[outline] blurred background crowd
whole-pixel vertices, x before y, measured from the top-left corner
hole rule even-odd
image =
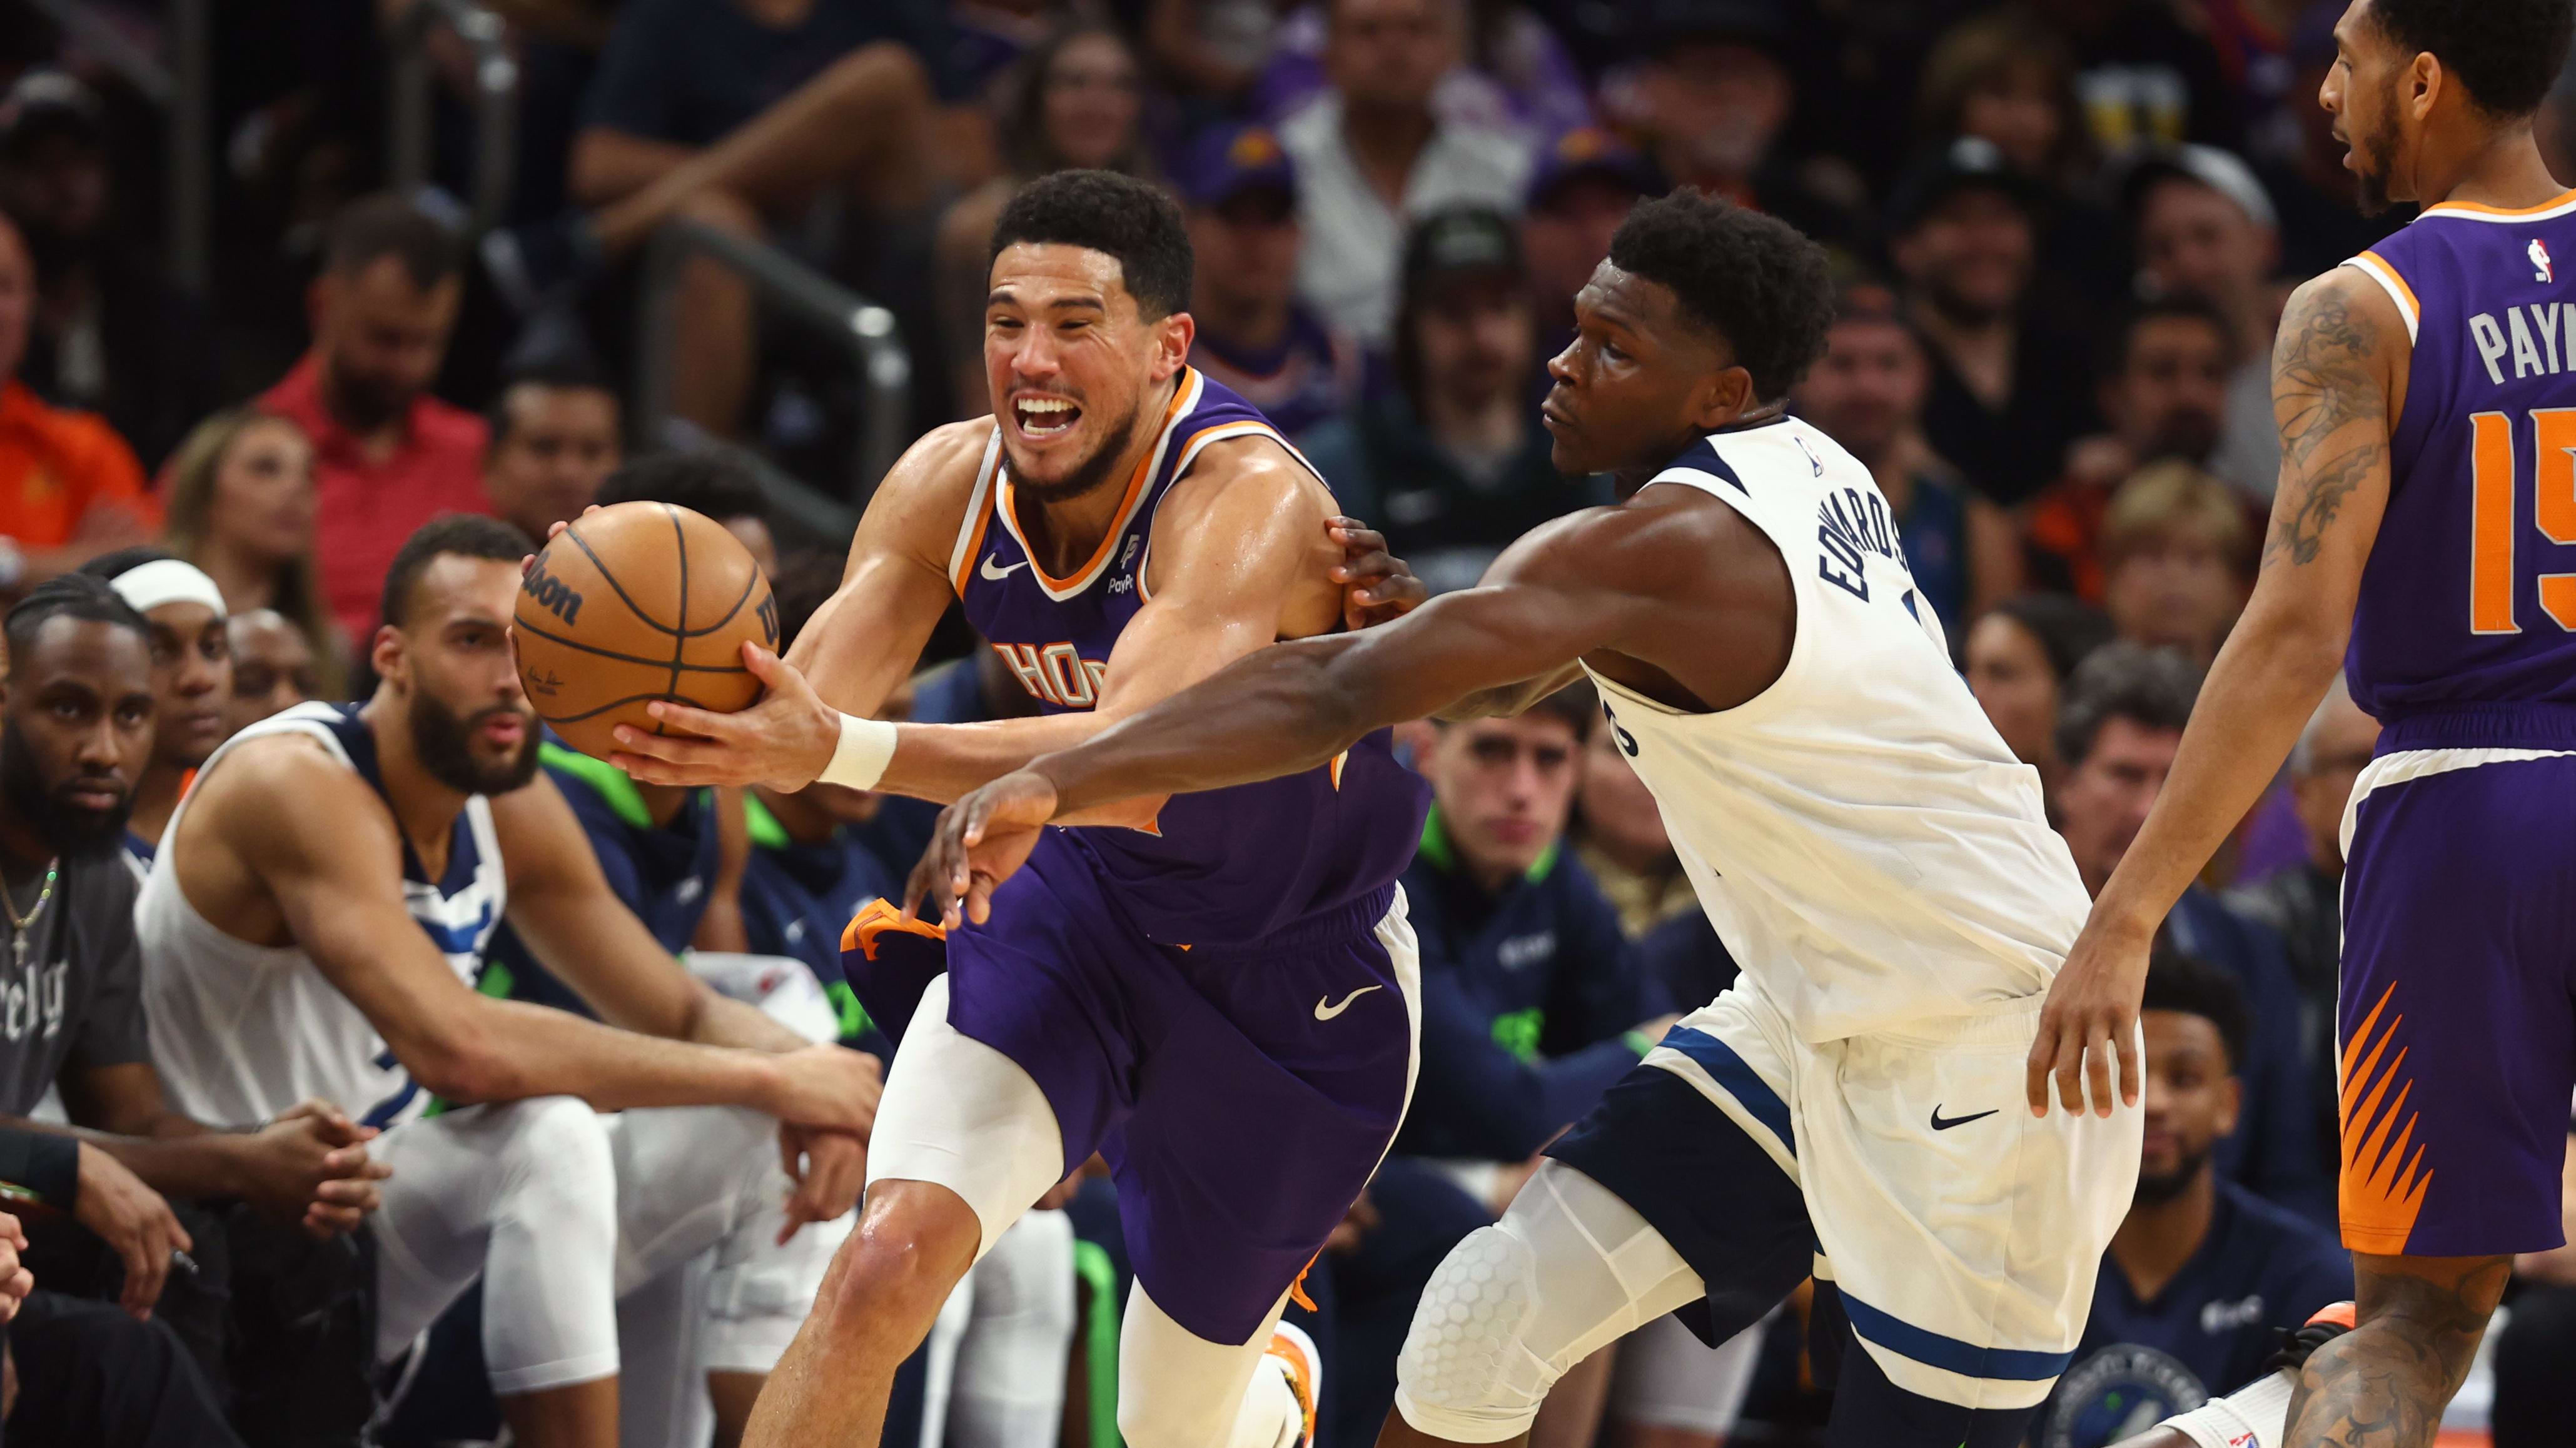
[[[1197,251],[1195,364],[1265,409],[1434,590],[1463,586],[1532,524],[1610,498],[1608,480],[1558,477],[1536,412],[1580,289],[1636,200],[1687,185],[1783,216],[1829,246],[1842,290],[1829,350],[1793,403],[1874,472],[1968,684],[2014,752],[2037,769],[2086,883],[2099,889],[2154,802],[2205,669],[2246,600],[2279,456],[2266,364],[2285,293],[2406,220],[2360,217],[2317,92],[2341,0],[13,0],[0,8],[0,595],[142,543],[196,563],[222,590],[229,637],[164,661],[165,705],[220,710],[227,731],[301,698],[354,698],[387,564],[413,530],[442,512],[490,512],[536,535],[595,501],[625,460],[672,453],[704,466],[620,474],[625,492],[698,506],[749,541],[799,619],[837,580],[839,551],[878,474],[926,426],[988,411],[980,344],[988,228],[1016,186],[1061,167],[1106,167],[1160,181],[1185,205]],[[1396,1157],[1326,1259],[1327,1444],[1371,1439],[1416,1289],[1450,1243],[1500,1210],[1541,1145],[1588,1106],[1665,1023],[1733,978],[1644,792],[1582,698],[1560,698],[1518,720],[1413,728],[1406,744],[1439,801],[1408,881],[1428,976],[1422,1090]],[[2149,992],[2148,1161],[2134,1213],[2106,1261],[2092,1329],[2038,1442],[2092,1448],[2255,1374],[2276,1330],[2352,1290],[2334,1241],[2339,820],[2377,726],[2340,697],[2319,711],[2278,785],[2171,919]],[[1568,1380],[1539,1429],[1548,1448],[1798,1442],[1823,1421],[1818,1367],[1801,1352],[1800,1304],[1714,1353],[1667,1322]],[[1085,1235],[1042,1310],[1067,1370],[1043,1385],[977,1380],[970,1355],[910,1410],[925,1442],[1109,1448],[1117,1243]],[[2454,1421],[2502,1446],[2576,1441],[2551,1393],[2576,1338],[2576,1265],[2535,1258]],[[890,882],[907,870],[935,812],[912,801],[762,797],[742,803],[757,848],[850,850]],[[1008,673],[952,618],[909,697],[914,718],[970,721],[1029,707]],[[686,826],[607,767],[549,754],[556,786],[598,801],[601,835]],[[2558,174],[2576,178],[2576,76],[2539,126]]]

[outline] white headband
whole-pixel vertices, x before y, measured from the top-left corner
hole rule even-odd
[[[112,588],[136,611],[144,614],[161,605],[178,602],[200,603],[210,609],[219,620],[228,612],[218,586],[205,572],[180,559],[159,559],[135,566],[110,580]]]

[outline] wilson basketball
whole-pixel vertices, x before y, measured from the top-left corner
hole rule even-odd
[[[734,712],[754,702],[762,686],[743,665],[740,646],[747,639],[775,649],[780,633],[771,588],[746,548],[720,524],[692,510],[638,500],[587,513],[546,545],[526,572],[513,617],[517,661],[524,688],[536,713],[573,747],[603,760],[616,748],[613,729],[622,722],[652,733],[669,732],[645,711],[654,700],[669,700],[716,712]]]

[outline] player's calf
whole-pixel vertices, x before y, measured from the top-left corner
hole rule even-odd
[[[2511,1271],[2511,1257],[2435,1258],[2389,1257],[2355,1254],[2358,1315],[2355,1329],[2318,1349],[2303,1366],[2285,1430],[2287,1448],[2425,1448],[2432,1443],[2444,1409],[2462,1382]]]

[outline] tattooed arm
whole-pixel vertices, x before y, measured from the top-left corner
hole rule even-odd
[[[2343,658],[2359,587],[2388,495],[2390,435],[2411,349],[2403,321],[2384,293],[2356,271],[2340,268],[2300,287],[2284,312],[2273,364],[2276,419],[2282,434],[2283,462],[2259,578],[2251,600],[2209,672],[2167,782],[2143,828],[2095,903],[2090,919],[2050,993],[2028,1067],[2028,1099],[2034,1114],[2046,1114],[2051,1074],[2067,1111],[2090,1107],[2104,1116],[2111,1110],[2111,1064],[2116,1053],[2121,1099],[2135,1105],[2141,1081],[2132,1037],[2150,942],[2175,900],[2267,788]]]

